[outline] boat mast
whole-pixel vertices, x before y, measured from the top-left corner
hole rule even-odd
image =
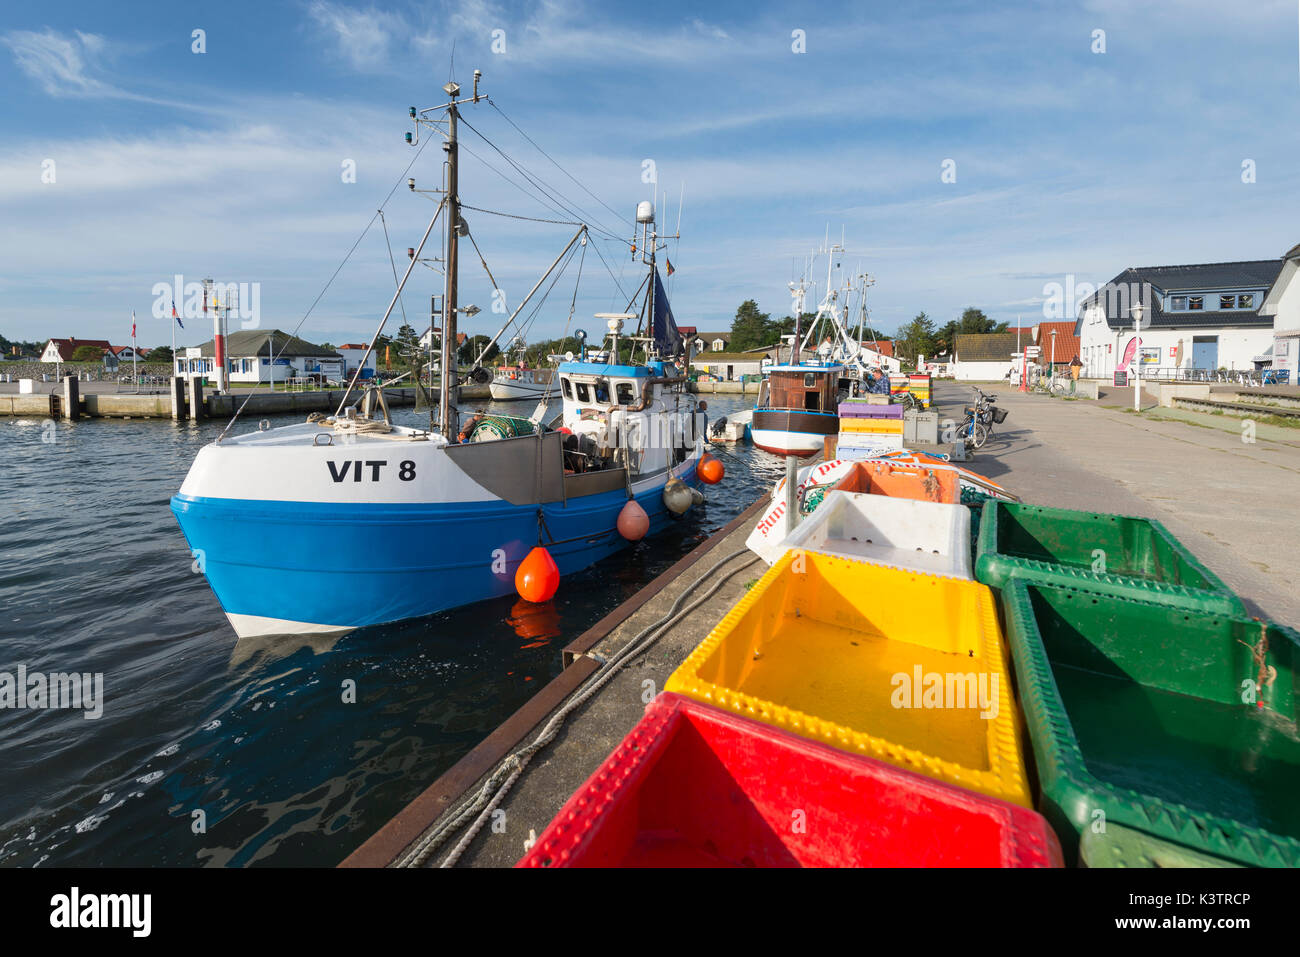
[[[445,279],[441,349],[440,419],[442,435],[450,442],[455,441],[458,434],[458,411],[455,403],[458,396],[458,374],[455,358],[457,302],[458,240],[461,222],[458,195],[458,151],[457,128],[458,115],[457,98],[461,88],[454,81],[442,87],[451,99],[448,108],[448,134],[443,147],[446,152],[447,174],[446,190],[447,224]],[[474,100],[477,100],[477,76],[476,72]]]

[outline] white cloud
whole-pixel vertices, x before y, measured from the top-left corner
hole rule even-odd
[[[0,37],[0,42],[10,49],[19,68],[42,86],[45,92],[53,96],[105,96],[120,95],[120,91],[93,75],[99,66],[106,48],[105,40],[101,36],[75,31],[71,37],[47,28],[44,32],[12,31]]]
[[[309,5],[307,12],[319,29],[336,43],[338,52],[354,70],[361,72],[379,72],[392,67],[390,51],[406,29],[405,21],[398,15],[370,8],[362,10],[323,0],[316,0]]]

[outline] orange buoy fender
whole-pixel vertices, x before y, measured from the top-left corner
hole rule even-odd
[[[560,574],[556,564],[546,548],[538,546],[532,549],[518,567],[515,578],[516,589],[519,595],[526,600],[538,603],[549,601],[557,591],[560,580]]]
[[[617,519],[617,528],[621,536],[630,541],[639,541],[648,533],[650,522],[649,518],[643,507],[634,499],[629,499],[620,512]]]
[[[725,474],[725,468],[719,459],[705,453],[697,467],[697,474],[701,481],[711,485],[718,484],[723,478]]]

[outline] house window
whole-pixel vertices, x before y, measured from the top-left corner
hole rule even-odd
[[[1170,301],[1171,303],[1170,308],[1174,311],[1182,311],[1188,309],[1188,297],[1184,296],[1173,296]]]
[[[1188,298],[1188,310],[1203,310],[1203,297],[1199,296],[1196,296]]]
[[[1219,296],[1219,309],[1224,310],[1230,310],[1235,308],[1236,297],[1231,294]]]
[[[1253,309],[1253,294],[1242,294],[1237,297],[1237,307],[1240,309]]]
[[[696,353],[704,351],[705,345],[704,341],[701,339],[697,339],[695,343],[695,349]]]
[[[716,352],[721,352],[725,347],[725,342],[721,338],[713,340],[712,350]]]

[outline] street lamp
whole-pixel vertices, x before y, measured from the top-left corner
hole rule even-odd
[[[1135,361],[1134,368],[1134,412],[1141,412],[1140,369],[1142,357],[1141,352],[1141,341],[1139,335],[1144,310],[1140,301],[1131,307],[1130,312],[1134,321],[1135,343],[1134,357]]]
[[[1055,343],[1058,332],[1057,330],[1051,330],[1051,360],[1051,376],[1054,381],[1055,375]]]

